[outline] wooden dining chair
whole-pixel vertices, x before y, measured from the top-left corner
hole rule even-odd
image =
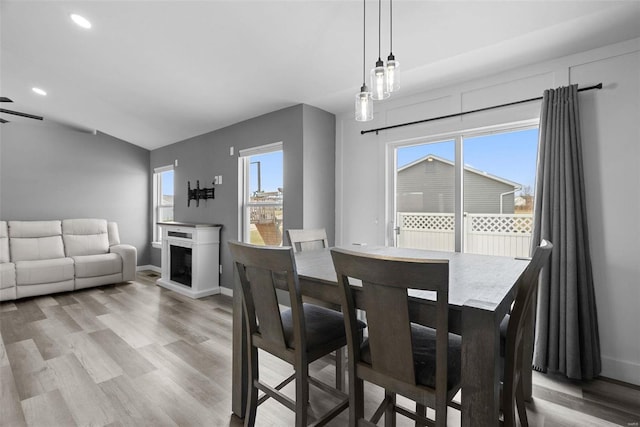
[[[286,230],[286,234],[295,253],[309,250],[321,249],[329,247],[326,231],[323,227],[318,229],[290,229]],[[335,351],[336,383],[336,388],[340,390],[345,390],[344,382],[345,372],[345,347]],[[339,307],[335,307],[325,303],[321,305],[330,308],[339,309]]]
[[[298,252],[306,250],[327,248],[329,246],[326,231],[323,227],[319,229],[288,229],[286,233],[293,248],[294,252]]]
[[[446,426],[447,405],[460,388],[461,372],[461,338],[448,331],[448,261],[383,257],[341,249],[330,249],[338,278],[338,282],[347,329],[347,337],[349,368],[350,426],[376,424],[385,413],[385,425],[395,425],[395,415],[399,413],[412,419],[419,425],[432,425],[434,421],[426,418],[426,407],[435,408],[435,426]],[[415,324],[410,321],[408,289],[434,291],[437,299],[433,328]],[[385,389],[385,398],[368,422],[364,417],[363,396],[363,380],[375,384]],[[362,302],[357,306],[366,312],[368,337],[362,345],[358,342],[355,303],[356,298]],[[397,404],[396,393],[416,402],[416,412],[411,411]],[[349,278],[361,280],[362,287],[349,285]]]
[[[273,247],[257,246],[230,241],[229,245],[241,286],[248,339],[248,391],[244,426],[254,426],[258,405],[271,397],[295,412],[295,426],[306,426],[309,418],[308,404],[309,394],[309,383],[340,398],[340,402],[323,416],[316,419],[316,424],[321,424],[335,417],[347,407],[349,402],[347,395],[309,376],[309,364],[321,357],[346,345],[346,337],[343,316],[341,312],[307,303],[303,304],[293,251],[291,247]],[[258,370],[258,348],[263,350],[291,364],[295,373],[274,388],[260,381]],[[290,308],[281,312],[276,294],[276,289],[288,290]],[[295,379],[295,402],[280,392],[282,388]],[[258,400],[258,390],[266,394]]]
[[[502,390],[502,410],[504,425],[508,427],[516,426],[515,412],[516,408],[521,425],[527,427],[528,423],[525,402],[526,395],[524,377],[531,372],[531,355],[526,353],[532,351],[533,347],[531,342],[526,342],[534,337],[532,333],[537,288],[541,270],[548,262],[553,246],[550,242],[543,240],[540,246],[535,248],[530,263],[518,279],[516,283],[516,295],[511,313],[505,317],[501,324],[501,330],[504,359],[504,366]]]

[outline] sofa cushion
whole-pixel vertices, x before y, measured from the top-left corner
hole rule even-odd
[[[16,278],[15,267],[14,263],[0,263],[0,289],[4,289],[16,286]]]
[[[0,221],[0,263],[6,263],[10,261],[9,252],[9,244],[7,224],[6,221]]]
[[[107,254],[109,247],[109,243],[107,221],[100,219],[71,219],[62,221],[63,238],[65,247],[66,254],[71,257],[78,256],[102,254]]]
[[[24,238],[10,237],[11,259],[13,262],[65,258],[62,236],[55,236]]]
[[[105,254],[80,256],[73,257],[75,265],[75,272],[76,278],[83,278],[109,275],[123,272],[122,271],[122,260],[119,254],[113,253],[109,253]]]
[[[121,272],[116,274],[108,275],[104,276],[88,277],[83,278],[81,277],[77,277],[74,282],[74,289],[77,290],[92,287],[106,285],[121,283],[123,281]]]
[[[84,235],[101,234],[107,234],[107,221],[103,219],[96,219],[84,218],[82,219],[67,219],[62,221],[62,234]]]
[[[60,282],[74,279],[74,259],[61,257],[62,258],[28,261],[20,261],[16,262],[16,277],[18,286]]]
[[[53,236],[58,236],[62,234],[61,223],[59,220],[53,220],[49,221],[9,221],[9,237],[14,238],[35,238]]]
[[[0,301],[11,301],[16,299],[16,290],[17,288],[15,286],[13,287],[2,289],[0,289]]]

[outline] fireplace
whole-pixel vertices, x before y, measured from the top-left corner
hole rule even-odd
[[[220,293],[219,281],[221,271],[220,267],[219,250],[220,225],[198,224],[191,224],[172,222],[158,223],[162,228],[162,273],[156,284],[193,298],[197,298]]]
[[[170,280],[180,283],[189,287],[192,287],[192,248],[187,248],[171,244],[170,245]]]

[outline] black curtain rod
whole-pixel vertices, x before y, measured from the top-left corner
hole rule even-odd
[[[468,114],[480,112],[505,107],[525,103],[544,99],[542,96],[540,97],[533,98],[507,103],[488,107],[447,115],[431,118],[410,122],[372,129],[367,130],[363,130],[360,132],[362,136],[367,133],[376,132],[376,135],[380,131],[428,122],[449,118],[462,116]],[[602,89],[603,85],[600,83],[595,85],[578,89],[578,92],[586,91],[596,89]]]

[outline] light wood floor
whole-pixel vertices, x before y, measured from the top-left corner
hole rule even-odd
[[[109,426],[240,426],[242,421],[231,415],[231,299],[222,295],[193,300],[156,286],[152,272],[141,272],[137,281],[74,292],[0,303],[0,426],[72,426],[76,425]],[[640,389],[608,381],[594,381],[587,384],[573,383],[535,374],[534,402],[528,406],[529,422],[535,426],[638,426],[640,421]],[[268,401],[258,409],[257,426],[285,426],[293,424],[293,414],[275,402]],[[261,353],[261,376],[274,384],[289,373],[288,366]],[[329,359],[316,362],[311,373],[330,383],[334,369]],[[332,403],[331,398],[312,387],[311,406],[318,413]],[[367,386],[368,414],[382,391]],[[449,425],[459,425],[459,413],[451,408],[449,412]],[[344,426],[348,417],[346,411],[331,425]],[[399,425],[412,425],[399,417]]]

